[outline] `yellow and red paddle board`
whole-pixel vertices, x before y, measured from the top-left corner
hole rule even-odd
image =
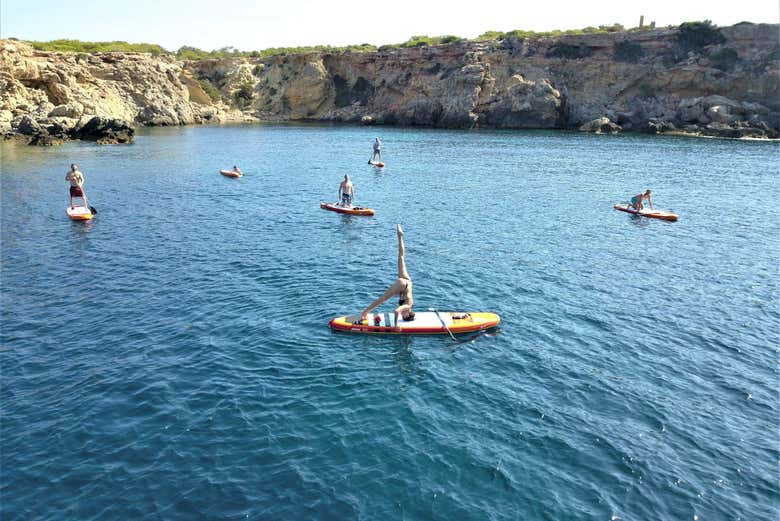
[[[68,217],[73,220],[88,220],[93,219],[94,215],[90,209],[83,206],[76,206],[73,208],[68,207],[66,210]]]
[[[632,214],[651,218],[655,218],[670,221],[677,221],[679,217],[677,214],[670,212],[660,210],[648,209],[647,208],[638,211],[629,205],[625,204],[614,204],[614,209]]]
[[[341,316],[331,319],[328,325],[335,331],[341,331],[354,333],[407,334],[448,334],[447,329],[454,334],[480,331],[490,329],[500,324],[500,316],[494,313],[486,312],[467,313],[463,312],[426,311],[416,313],[413,321],[400,320],[397,328],[394,322],[394,313],[368,314],[366,320],[358,316]]]
[[[323,209],[339,213],[353,215],[372,216],[375,214],[374,210],[370,208],[360,207],[351,207],[349,208],[340,206],[335,203],[329,203],[321,202],[320,207]]]

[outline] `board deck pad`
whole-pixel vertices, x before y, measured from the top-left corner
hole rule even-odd
[[[411,322],[400,318],[400,326],[403,328],[438,328],[442,327],[442,322],[437,318],[435,313],[431,312],[419,312]],[[383,327],[395,327],[395,313],[391,313],[373,314],[369,313],[368,318],[368,324]],[[450,313],[440,313],[441,318],[448,327],[452,324],[452,319]],[[379,317],[379,321],[377,324],[376,317]]]

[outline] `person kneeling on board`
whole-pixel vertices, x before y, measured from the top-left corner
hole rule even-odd
[[[404,320],[409,321],[414,320],[415,314],[412,308],[414,303],[412,282],[407,270],[405,262],[405,249],[403,239],[403,231],[400,224],[397,225],[398,248],[398,276],[396,280],[384,293],[362,312],[361,318],[366,319],[369,312],[387,300],[396,295],[399,295],[399,302],[394,312],[396,328],[400,329],[399,322],[399,316]]]
[[[653,205],[651,197],[651,191],[649,188],[646,192],[638,194],[632,197],[630,204],[635,210],[640,211],[644,209],[643,200],[647,200],[651,209],[653,209]]]
[[[70,206],[72,210],[74,207],[74,198],[78,197],[82,198],[85,208],[89,208],[86,196],[83,189],[84,180],[84,176],[78,169],[77,164],[71,164],[71,170],[66,175],[65,180],[70,182]]]
[[[338,205],[347,208],[352,208],[352,202],[354,198],[354,187],[348,175],[345,175],[343,180],[340,184],[338,192]]]

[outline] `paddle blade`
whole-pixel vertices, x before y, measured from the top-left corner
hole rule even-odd
[[[97,214],[97,211],[95,207],[91,206],[89,208],[92,214],[95,215]]]

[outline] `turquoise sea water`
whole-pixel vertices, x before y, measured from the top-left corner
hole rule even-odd
[[[72,143],[48,150],[2,143],[2,271],[0,516],[3,520],[30,519],[583,519],[778,519],[778,329],[778,152],[778,143],[536,132],[481,132],[326,126],[268,125],[143,130],[131,147]],[[358,311],[382,292],[395,275],[395,223],[403,223],[417,307],[498,312],[504,319],[499,330],[458,346],[446,337],[382,337],[331,333],[326,322],[334,316]],[[90,203],[100,211],[91,223],[68,221],[66,170],[74,160],[85,174]],[[335,200],[339,181],[346,172],[354,179],[358,203],[376,208],[376,217],[347,217],[318,209],[320,200]],[[634,218],[611,207],[649,186],[657,206],[681,214],[677,223]],[[386,169],[366,165],[374,135],[383,138]],[[240,181],[220,176],[217,171],[237,164],[247,173]]]

